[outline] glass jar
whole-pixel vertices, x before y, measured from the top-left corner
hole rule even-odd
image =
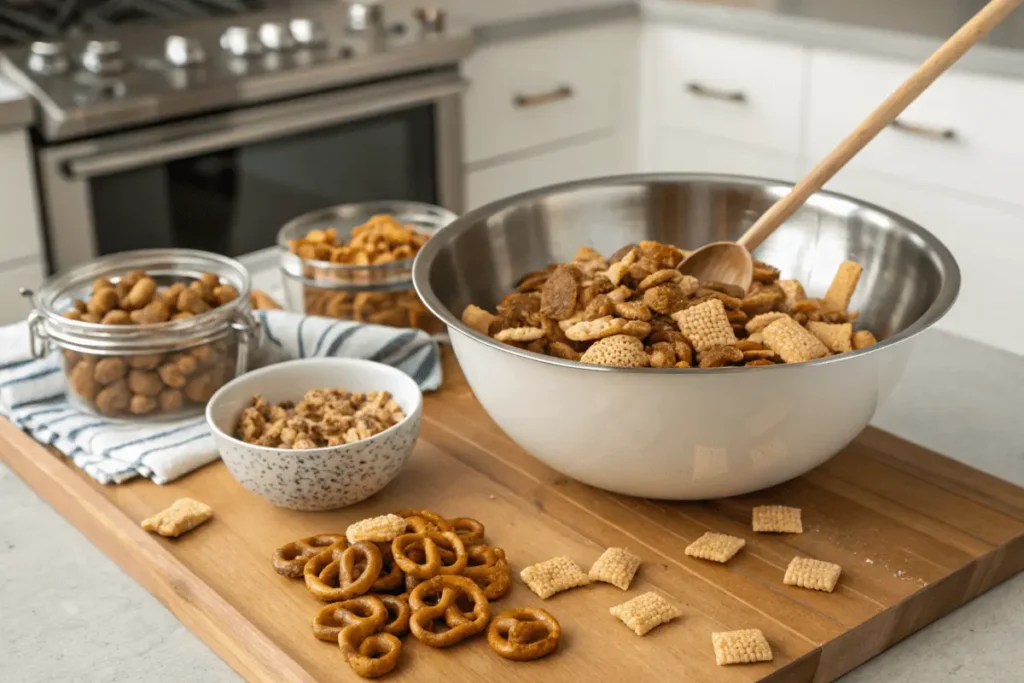
[[[455,220],[455,214],[443,208],[423,203],[399,201],[382,201],[340,205],[305,214],[287,223],[278,234],[281,269],[287,306],[289,310],[315,315],[400,327],[415,327],[433,334],[443,331],[443,325],[433,317],[419,299],[412,284],[411,270],[414,257],[376,265],[352,265],[305,259],[290,251],[289,241],[302,239],[312,230],[326,230],[332,227],[337,233],[337,245],[346,245],[353,229],[366,223],[376,215],[390,215],[400,224],[429,235]]]
[[[259,342],[258,322],[251,312],[249,275],[245,268],[233,259],[201,251],[181,249],[155,249],[124,252],[96,259],[50,279],[33,297],[34,310],[29,316],[29,329],[33,355],[40,359],[55,350],[60,352],[68,400],[79,410],[109,418],[141,420],[169,420],[202,413],[208,400],[216,390],[247,369],[251,353]],[[123,275],[136,270],[143,271],[157,283],[158,291],[177,283],[189,284],[207,272],[217,276],[221,284],[233,286],[238,296],[215,308],[186,318],[146,324],[101,324],[67,318],[64,314],[73,309],[75,300],[90,300],[95,280],[105,278],[116,284]]]

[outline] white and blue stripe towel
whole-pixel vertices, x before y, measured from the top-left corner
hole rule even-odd
[[[76,464],[101,483],[120,483],[141,475],[162,485],[217,459],[218,455],[203,416],[155,424],[129,424],[104,419],[75,410],[65,399],[63,378],[57,353],[39,361],[31,358],[26,322],[0,327],[0,412],[40,442],[53,445],[71,457]],[[424,391],[436,390],[441,385],[441,365],[438,344],[424,332],[329,319],[279,311],[260,311],[263,338],[256,365],[312,356],[339,356],[371,359],[397,367],[413,377]]]

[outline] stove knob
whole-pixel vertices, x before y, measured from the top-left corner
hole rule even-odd
[[[28,63],[29,69],[34,72],[46,75],[60,74],[67,70],[68,63],[63,44],[49,41],[36,41],[30,44]]]
[[[263,46],[258,40],[254,31],[247,27],[234,26],[225,30],[221,37],[220,42],[222,48],[227,52],[235,56],[249,56],[259,54],[263,52]]]
[[[86,45],[81,58],[82,65],[86,70],[99,75],[107,75],[122,72],[125,67],[125,61],[120,57],[121,45],[119,41],[113,40],[90,40]]]
[[[170,64],[179,67],[185,67],[200,64],[205,60],[205,52],[200,41],[179,35],[168,36],[165,42],[165,59]]]
[[[289,29],[285,24],[276,22],[265,22],[259,28],[259,37],[261,44],[270,50],[275,51],[281,51],[294,49],[296,42]]]
[[[327,41],[327,36],[323,26],[320,22],[305,18],[297,18],[290,21],[289,27],[291,34],[298,44],[309,47],[314,47],[324,45]]]
[[[422,7],[414,10],[414,15],[424,32],[435,33],[440,33],[444,31],[447,17],[446,12],[442,9],[434,7]]]
[[[352,31],[380,30],[384,24],[383,9],[380,3],[372,0],[364,2],[354,2],[349,4],[347,10],[347,28]]]

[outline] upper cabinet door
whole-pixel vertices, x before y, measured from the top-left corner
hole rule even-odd
[[[806,50],[798,46],[665,24],[645,26],[643,90],[645,103],[654,110],[651,118],[660,126],[673,127],[751,144],[768,149],[795,154],[800,150]]]

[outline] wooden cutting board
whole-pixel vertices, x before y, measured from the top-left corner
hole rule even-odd
[[[448,516],[472,516],[486,524],[488,542],[505,548],[514,572],[513,588],[498,606],[543,605],[563,624],[563,642],[556,655],[534,663],[513,663],[495,656],[481,637],[450,650],[434,650],[408,638],[394,680],[624,681],[630,679],[702,682],[755,681],[825,681],[834,679],[1024,568],[1024,490],[871,428],[842,453],[809,474],[768,491],[709,503],[665,503],[606,493],[569,480],[528,456],[497,428],[474,399],[457,365],[448,357],[444,390],[427,397],[422,436],[407,469],[384,492],[355,507],[328,513],[301,513],[278,509],[242,489],[219,462],[162,488],[145,481],[104,488],[6,422],[0,423],[0,457],[54,507],[151,592],[247,680],[267,683],[356,680],[335,646],[313,639],[309,629],[318,604],[299,582],[275,575],[268,559],[279,544],[318,532],[342,531],[353,521],[400,508],[428,507]],[[517,578],[522,567],[556,555],[569,555],[586,568],[607,546],[627,546],[645,560],[629,592],[599,583],[540,601]],[[178,540],[167,540],[141,532],[137,522],[183,495],[202,500],[215,508],[214,520]],[[608,608],[649,589],[659,591],[682,609],[683,617],[640,638],[608,614]],[[772,663],[722,668],[715,665],[710,632],[760,627],[776,655]],[[782,585],[785,567],[795,554],[840,563],[843,577],[832,595]],[[806,532],[801,535],[756,535],[750,529],[750,508],[767,502],[802,507]],[[683,547],[709,529],[747,538],[747,547],[725,567],[684,556]]]

